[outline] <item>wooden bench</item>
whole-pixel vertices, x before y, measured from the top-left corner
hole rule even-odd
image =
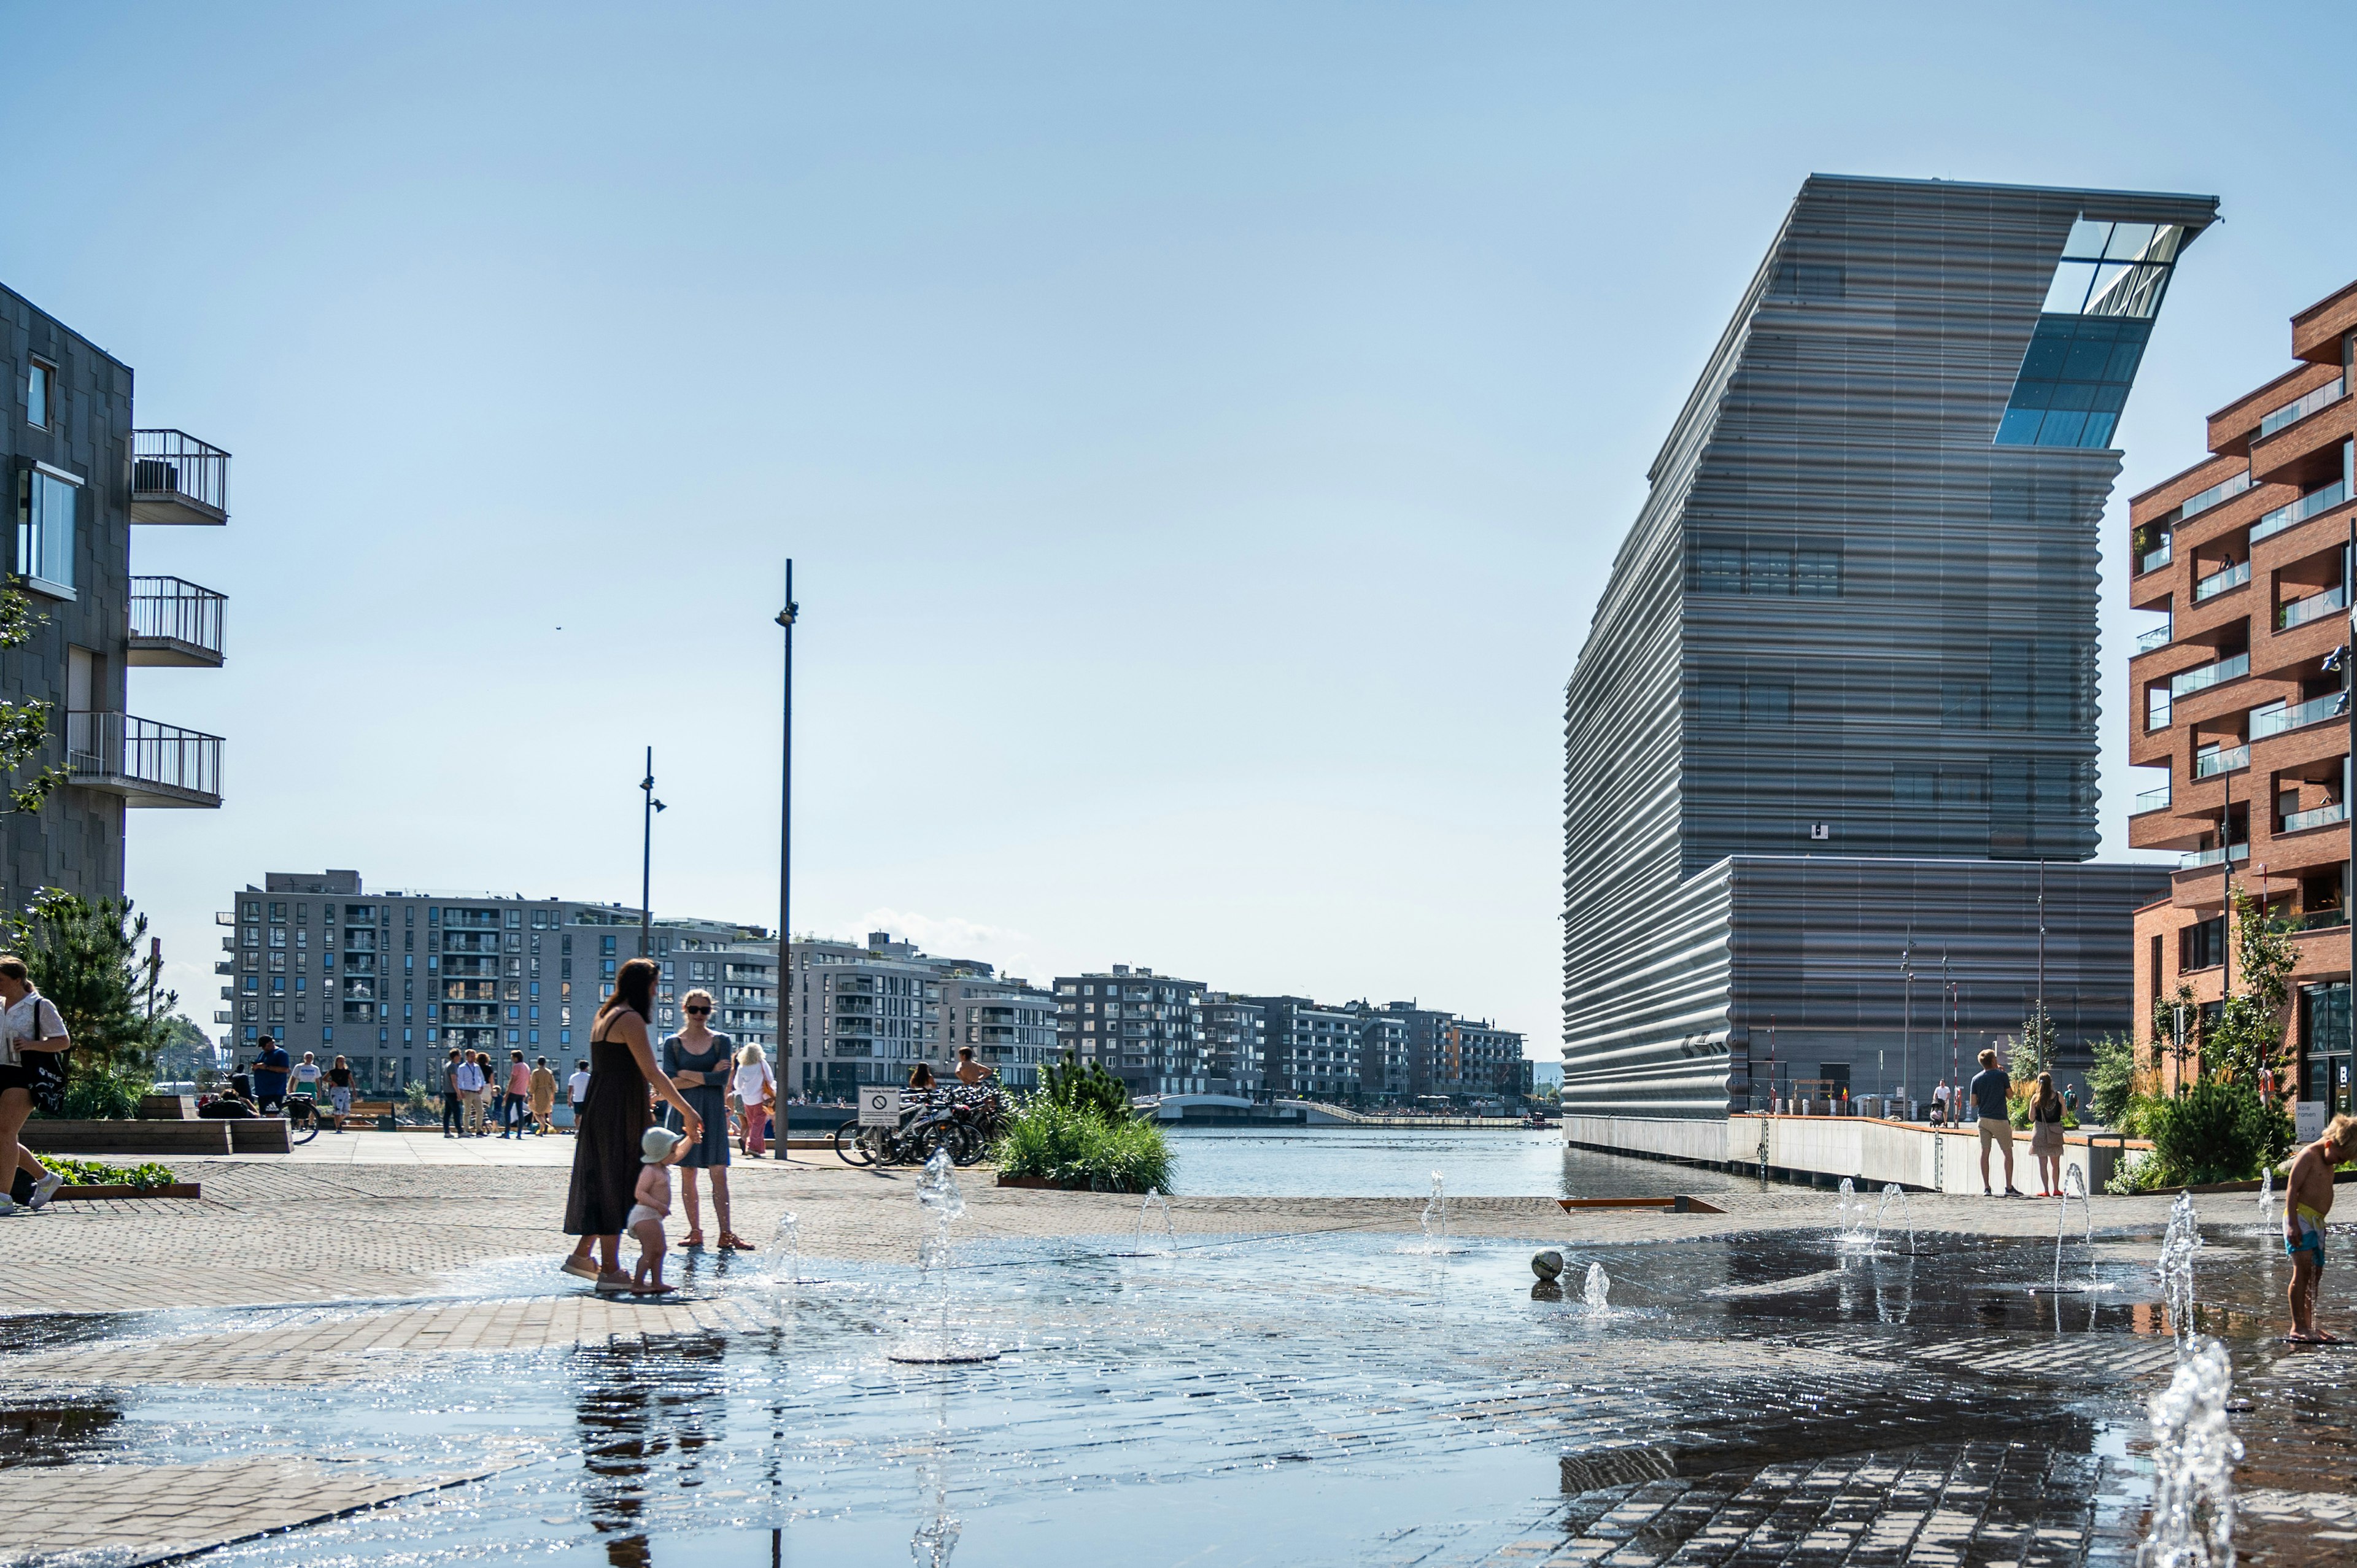
[[[19,1137],[33,1151],[79,1155],[226,1155],[233,1151],[231,1122],[221,1120],[157,1121],[98,1121],[35,1119],[26,1122]],[[284,1145],[285,1124],[279,1122],[279,1139]]]
[[[161,1094],[147,1094],[140,1097],[138,1115],[141,1120],[189,1121],[197,1119],[197,1101],[194,1095]]]

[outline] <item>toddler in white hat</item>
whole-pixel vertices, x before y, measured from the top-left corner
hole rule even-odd
[[[688,1146],[683,1134],[658,1124],[648,1127],[641,1138],[642,1170],[633,1193],[634,1202],[626,1219],[627,1229],[640,1240],[641,1251],[633,1273],[631,1291],[633,1294],[656,1295],[672,1293],[676,1287],[662,1282],[662,1268],[666,1248],[664,1223],[670,1214],[672,1193],[670,1167]]]

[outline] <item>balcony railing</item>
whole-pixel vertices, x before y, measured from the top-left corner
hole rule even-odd
[[[2330,694],[2298,704],[2255,713],[2252,715],[2251,738],[2256,740],[2288,732],[2347,714],[2349,695],[2345,692]]]
[[[229,453],[177,430],[136,430],[133,432],[132,494],[131,518],[134,522],[173,524],[220,524],[227,522]]]
[[[2304,811],[2286,814],[2282,832],[2287,833],[2327,826],[2348,820],[2348,808],[2346,802],[2337,802]]]
[[[2139,792],[2135,798],[2131,814],[2140,814],[2168,808],[2171,802],[2171,785],[2165,784],[2155,789]]]
[[[67,713],[68,766],[72,783],[124,796],[128,805],[143,807],[219,807],[221,738],[114,712],[74,711]]]
[[[2165,647],[2173,639],[2173,620],[2148,629],[2138,636],[2135,644],[2135,651],[2139,654]]]
[[[2262,417],[2256,435],[2262,439],[2341,400],[2345,392],[2344,378],[2337,378]]]
[[[2155,549],[2139,556],[2138,574],[2149,573],[2169,564],[2172,559],[2173,539],[2165,537],[2161,543]]]
[[[2250,666],[2250,656],[2246,652],[2179,673],[2171,678],[2170,688],[2171,699],[2175,700],[2247,675]]]
[[[2190,498],[2180,505],[2179,520],[2189,520],[2247,490],[2253,482],[2247,469],[2224,481]]]
[[[2228,748],[2221,748],[2202,753],[2195,760],[2194,776],[2197,779],[2248,768],[2250,759],[2249,746],[2245,744]]]
[[[2336,586],[2319,593],[2279,606],[2276,629],[2287,629],[2306,624],[2343,607],[2346,602],[2345,586]]]
[[[129,662],[135,665],[220,666],[224,659],[223,623],[226,599],[224,595],[173,576],[135,576],[131,579]]]
[[[2295,501],[2264,514],[2251,529],[2250,538],[2254,543],[2270,537],[2339,505],[2347,499],[2348,489],[2346,481],[2335,481],[2330,485],[2303,496]]]
[[[2301,932],[2342,928],[2348,924],[2347,911],[2340,908],[2327,908],[2304,912],[2298,918],[2296,928]]]
[[[2203,850],[2180,854],[2179,870],[2190,870],[2219,865],[2226,858],[2226,852],[2216,847]],[[2232,846],[2232,858],[2236,862],[2248,860],[2249,846],[2247,843],[2238,843]]]
[[[2194,599],[2198,603],[2248,583],[2251,574],[2251,564],[2247,559],[2238,564],[2228,567],[2198,581],[2194,590]]]

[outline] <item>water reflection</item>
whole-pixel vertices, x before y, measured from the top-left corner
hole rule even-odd
[[[587,1513],[614,1568],[652,1568],[645,1525],[651,1479],[659,1469],[672,1469],[671,1486],[688,1489],[701,1485],[700,1462],[704,1451],[717,1441],[726,1421],[726,1338],[716,1333],[665,1338],[659,1348],[622,1343],[585,1349],[579,1358],[577,1422],[582,1433]]]

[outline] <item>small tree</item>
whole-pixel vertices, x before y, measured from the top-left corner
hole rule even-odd
[[[0,931],[26,961],[33,983],[57,1008],[73,1041],[72,1077],[151,1077],[156,1054],[169,1036],[177,993],[157,993],[156,1016],[148,1016],[145,971],[139,953],[147,928],[146,918],[134,915],[130,899],[90,901],[57,889],[47,889],[34,898],[29,918],[7,915]]]
[[[2181,1087],[2189,1075],[2187,1069],[2201,1048],[2202,1015],[2191,984],[2181,981],[2172,996],[2156,996],[2152,1019],[2153,1069],[2158,1073],[2173,1056],[2177,1068],[2177,1079]],[[2179,1035],[2178,1018],[2181,1009],[2184,1021],[2183,1033]]]
[[[2224,1080],[2255,1085],[2260,1068],[2275,1064],[2282,1047],[2289,1000],[2289,977],[2297,961],[2290,923],[2274,918],[2255,898],[2238,893],[2235,901],[2236,993],[2226,999],[2211,1039],[2203,1043],[2204,1068]]]
[[[2040,1004],[2035,1003],[2018,1036],[2009,1037],[2005,1043],[2005,1054],[2010,1078],[2017,1083],[2034,1080],[2040,1073],[2050,1069],[2054,1058],[2058,1037],[2055,1024]]]
[[[2136,1069],[2134,1043],[2126,1034],[2115,1034],[2100,1037],[2093,1046],[2093,1061],[2086,1075],[2091,1094],[2091,1113],[2106,1126],[2116,1126],[2126,1111],[2135,1090]]]

